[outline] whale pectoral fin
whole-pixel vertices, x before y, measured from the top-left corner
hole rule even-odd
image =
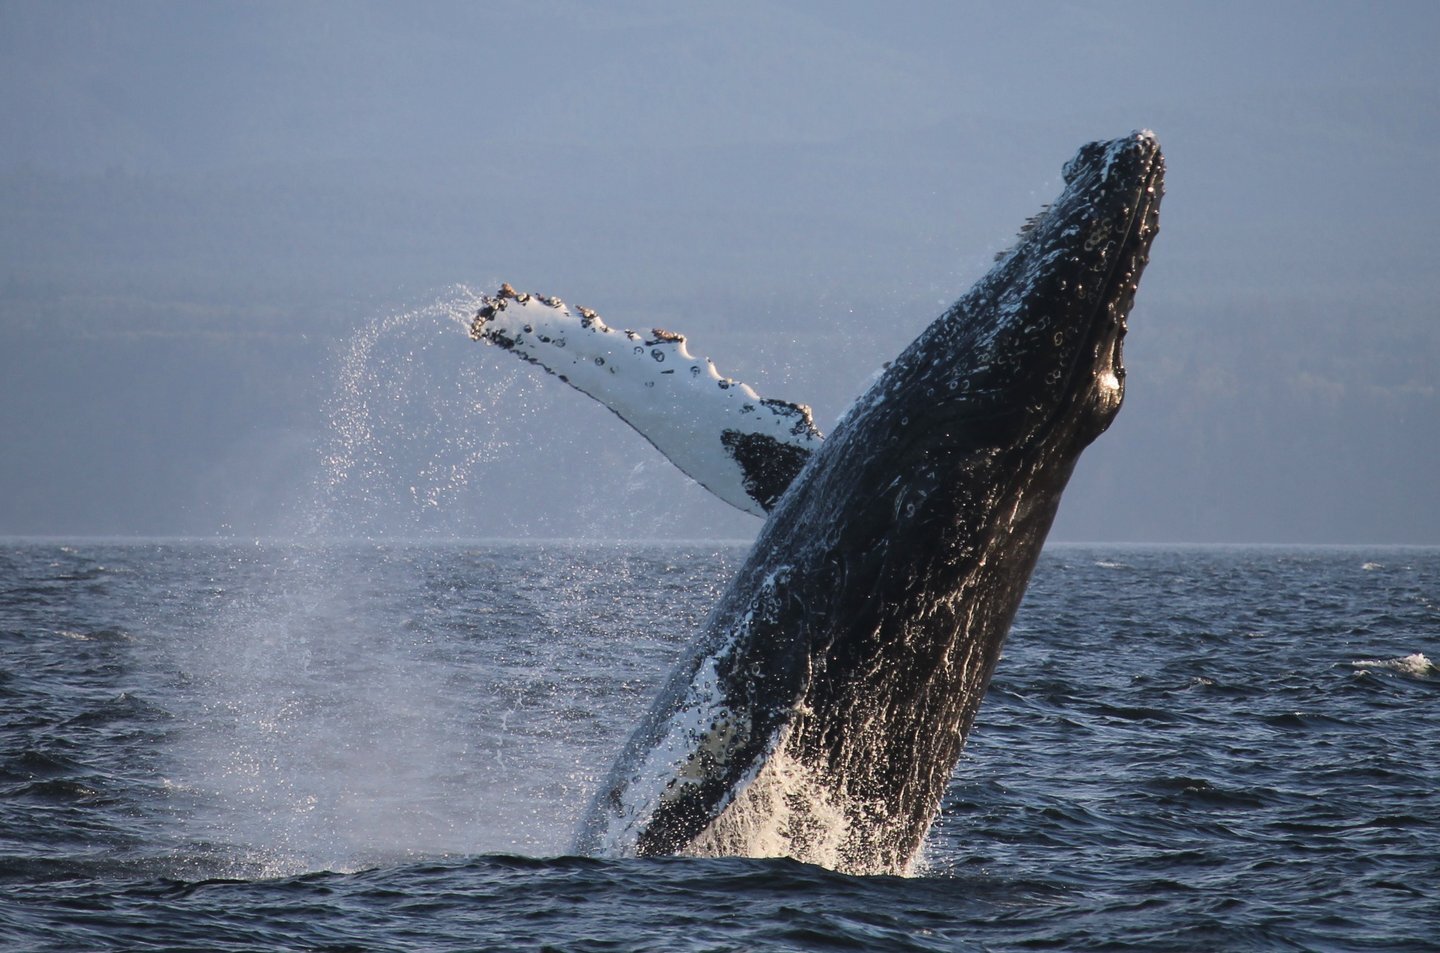
[[[823,438],[807,406],[760,397],[749,386],[721,376],[709,358],[696,358],[688,352],[684,336],[656,328],[648,334],[611,329],[589,308],[571,309],[557,298],[518,293],[506,283],[494,297],[486,297],[471,323],[470,336],[505,349],[550,373],[609,408],[688,475],[725,502],[761,517],[773,508]]]

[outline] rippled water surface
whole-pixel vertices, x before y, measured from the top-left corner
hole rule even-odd
[[[1422,950],[1440,946],[1440,671],[1440,549],[1050,548],[1043,557],[916,878],[856,878],[775,860],[595,860],[564,856],[585,799],[744,550],[721,545],[275,545],[12,541],[0,547],[0,947],[18,949],[815,950],[1206,949]]]

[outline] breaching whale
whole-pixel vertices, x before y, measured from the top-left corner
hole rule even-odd
[[[612,332],[589,311],[576,318],[562,302],[503,290],[477,313],[471,334],[509,348],[605,402],[698,480],[737,506],[771,512],[748,557],[623,749],[582,822],[575,846],[582,854],[787,856],[852,873],[904,873],[911,868],[933,820],[1077,458],[1117,414],[1125,391],[1121,342],[1157,226],[1165,163],[1152,133],[1087,144],[1063,167],[1064,189],[989,272],[893,361],[822,442],[803,406],[763,400],[690,356],[678,335]],[[645,401],[666,370],[683,408],[678,428]]]

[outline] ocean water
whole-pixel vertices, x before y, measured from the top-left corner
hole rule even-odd
[[[916,876],[857,878],[782,860],[591,860],[566,855],[578,813],[668,667],[744,553],[737,545],[423,544],[413,545],[8,540],[0,545],[0,948],[19,950],[1357,950],[1440,950],[1440,671],[1440,549],[1370,549],[1050,547],[1043,556]]]

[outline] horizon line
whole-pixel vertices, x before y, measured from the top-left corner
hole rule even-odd
[[[521,536],[424,536],[390,535],[319,536],[248,534],[192,534],[68,533],[0,533],[0,545],[31,544],[180,544],[279,545],[440,545],[463,546],[488,545],[697,545],[750,546],[754,538],[721,536],[688,538],[666,537]],[[1386,542],[1248,541],[1244,540],[1216,541],[1174,540],[1170,541],[1053,539],[1045,542],[1044,547],[1077,547],[1220,549],[1224,548],[1325,549],[1440,549],[1440,542]]]

